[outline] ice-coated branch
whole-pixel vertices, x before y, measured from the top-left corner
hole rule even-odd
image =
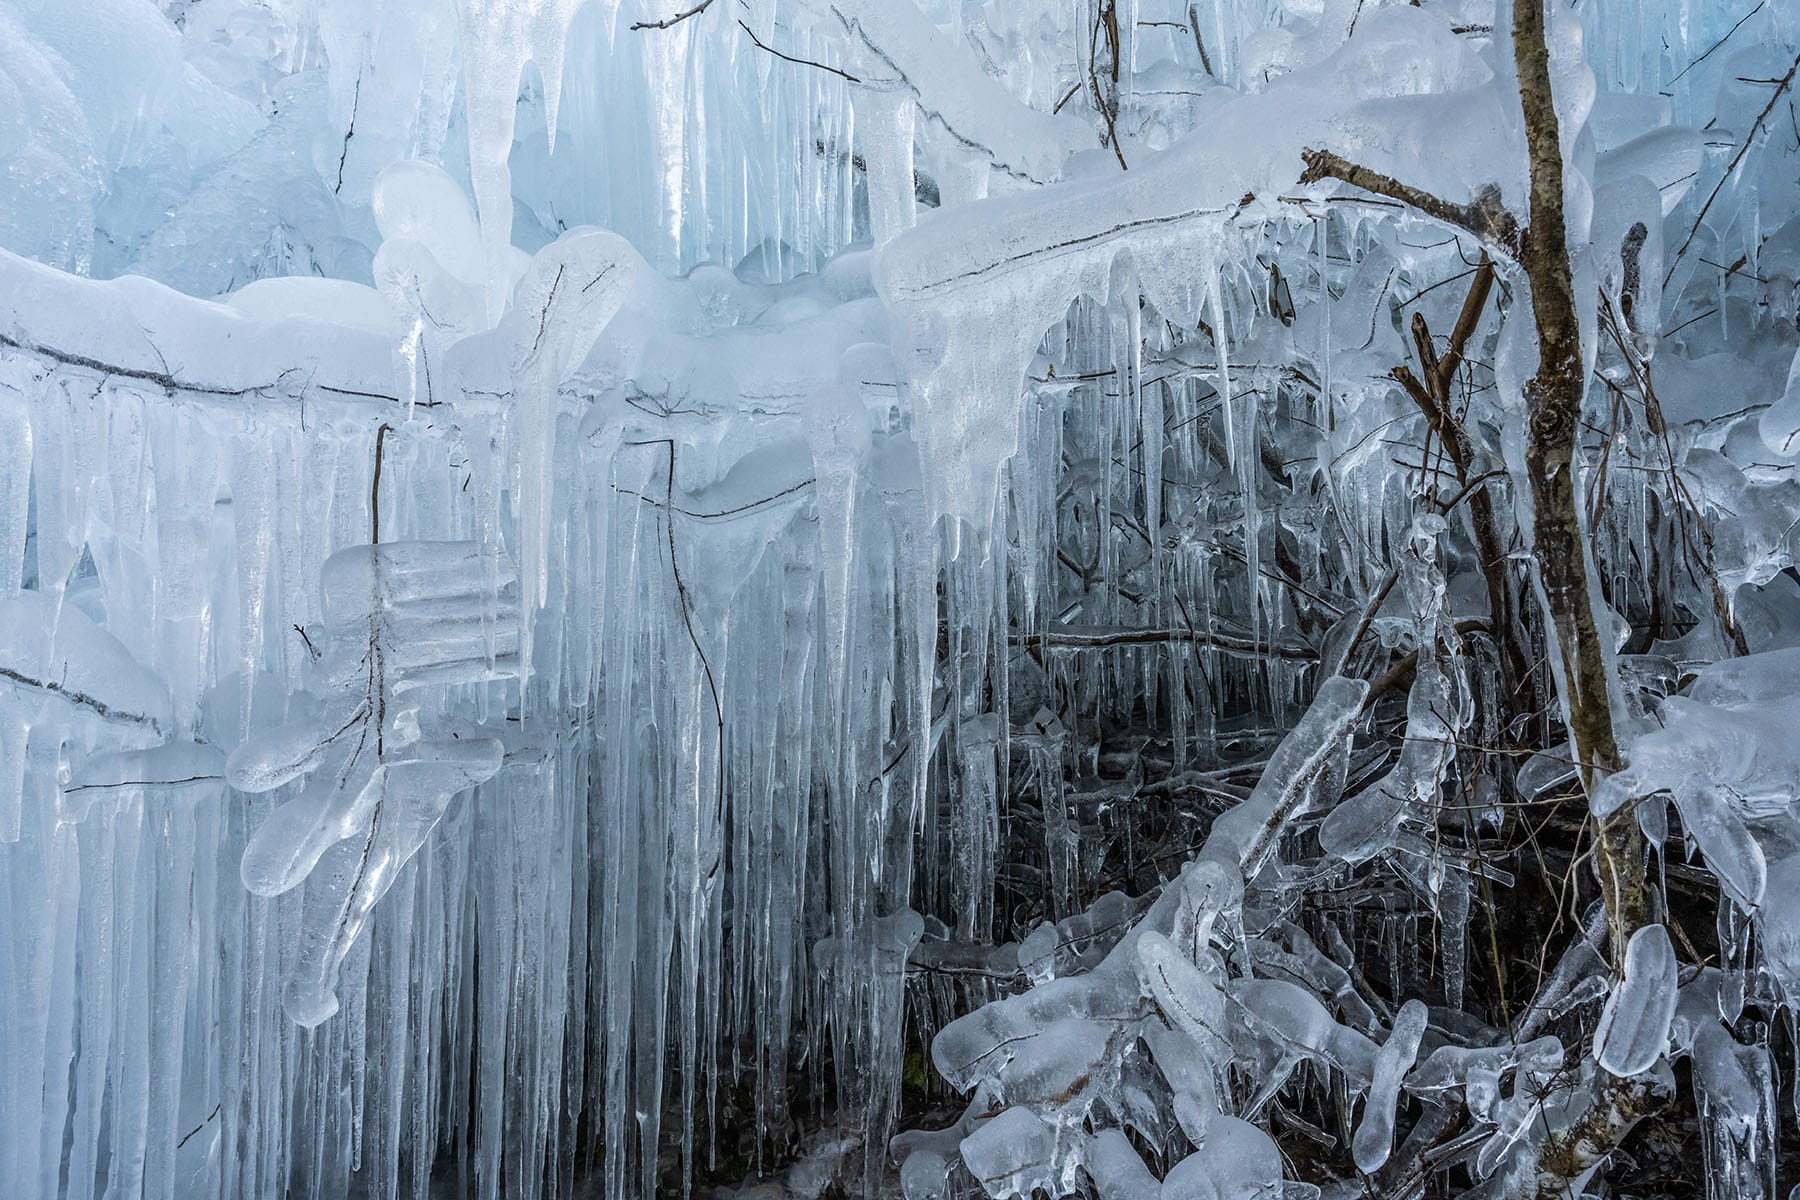
[[[1289,821],[1311,803],[1314,784],[1329,764],[1343,759],[1347,734],[1361,718],[1369,685],[1362,680],[1337,675],[1321,684],[1304,717],[1277,749],[1248,801],[1222,814],[1209,833],[1202,857],[1229,860],[1251,880],[1274,849]]]
[[[1054,625],[1043,633],[1016,630],[1008,634],[1012,644],[1062,649],[1186,643],[1240,655],[1267,656],[1296,660],[1316,660],[1318,655],[1316,648],[1294,641],[1263,641],[1248,633],[1184,627],[1140,628],[1121,628],[1063,625]]]
[[[289,980],[285,1004],[290,1017],[313,1026],[337,1011],[337,974],[382,897],[460,792],[494,776],[503,764],[501,741],[452,725],[434,736],[422,730],[418,689],[510,678],[517,674],[518,632],[506,602],[516,582],[509,564],[495,564],[477,542],[375,542],[338,551],[320,573],[329,640],[310,689],[322,703],[316,711],[251,736],[230,755],[226,777],[240,791],[262,794],[303,778],[305,783],[251,834],[239,868],[245,884],[254,894],[277,895],[307,882],[302,954]],[[370,534],[379,540],[380,466],[371,476]]]
[[[1520,235],[1516,219],[1504,205],[1497,188],[1484,188],[1470,204],[1456,204],[1326,150],[1311,148],[1301,151],[1306,167],[1298,182],[1309,185],[1331,177],[1360,189],[1397,200],[1428,216],[1462,228],[1511,257],[1516,257],[1520,248]]]
[[[1772,113],[1792,86],[1796,76],[1800,71],[1800,56],[1796,56],[1786,73],[1775,84],[1773,93],[1767,103],[1757,116],[1711,192],[1700,208],[1687,235],[1671,259],[1664,282],[1665,286],[1673,277],[1682,259],[1697,237],[1708,213],[1721,192],[1736,176],[1737,168],[1755,143],[1758,135]]]
[[[69,688],[55,680],[36,678],[0,664],[0,678],[19,686],[40,691],[66,701],[71,704],[89,709],[102,719],[143,726],[158,734],[162,732],[157,718],[119,708],[81,690]]]
[[[183,378],[168,371],[130,367],[46,345],[33,343],[0,333],[0,346],[23,354],[113,378],[151,384],[167,393],[230,398],[273,394],[281,389],[281,381],[233,387]],[[401,397],[381,392],[316,384],[319,391],[349,399],[372,400],[396,404],[404,403]],[[414,403],[417,408],[437,408],[439,401],[420,400]]]
[[[1615,1153],[1621,1141],[1640,1121],[1663,1108],[1667,1099],[1658,1095],[1653,1082],[1647,1079],[1619,1080],[1608,1078],[1593,1097],[1590,1106],[1569,1126],[1550,1135],[1538,1157],[1535,1171],[1512,1194],[1518,1196],[1533,1194],[1541,1200],[1560,1200],[1569,1195],[1572,1181],[1586,1178],[1594,1168]]]

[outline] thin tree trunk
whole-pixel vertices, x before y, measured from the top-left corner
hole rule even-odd
[[[1565,225],[1563,162],[1549,69],[1543,0],[1515,0],[1513,18],[1515,60],[1527,135],[1530,172],[1530,217],[1520,256],[1530,282],[1539,349],[1538,370],[1526,389],[1529,414],[1527,465],[1533,495],[1535,548],[1545,606],[1556,636],[1572,749],[1582,781],[1590,796],[1596,783],[1621,766],[1611,718],[1604,647],[1595,621],[1574,479],[1574,465],[1586,379]],[[1607,1157],[1640,1119],[1659,1106],[1644,1082],[1600,1076],[1589,1111],[1541,1147],[1535,1183],[1540,1200],[1565,1195]],[[1631,806],[1596,820],[1594,862],[1605,902],[1614,962],[1622,962],[1629,937],[1650,919],[1650,895],[1645,876],[1645,845]]]
[[[1543,0],[1518,0],[1514,8],[1513,36],[1530,163],[1530,223],[1523,237],[1521,260],[1531,284],[1533,313],[1539,340],[1539,368],[1525,391],[1530,415],[1526,462],[1533,494],[1535,547],[1544,602],[1558,645],[1572,747],[1583,784],[1589,790],[1620,765],[1610,709],[1603,644],[1595,621],[1574,479],[1574,461],[1586,382],[1563,208],[1563,163],[1545,39]],[[1607,908],[1615,958],[1622,957],[1625,941],[1648,918],[1648,897],[1644,882],[1644,843],[1633,813],[1625,808],[1600,821],[1596,834],[1596,867]]]

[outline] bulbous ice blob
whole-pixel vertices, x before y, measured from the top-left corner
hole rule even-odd
[[[1108,1129],[1094,1135],[1089,1144],[1083,1165],[1096,1187],[1100,1200],[1143,1200],[1157,1195],[1160,1185],[1124,1133],[1116,1129]]]
[[[1665,926],[1658,924],[1641,928],[1633,934],[1627,946],[1623,978],[1611,994],[1597,1024],[1594,1036],[1595,1056],[1601,1067],[1616,1077],[1628,1078],[1643,1074],[1653,1066],[1665,1050],[1678,999],[1678,962]]]
[[[1392,1149],[1397,1101],[1402,1078],[1414,1063],[1427,1022],[1428,1010],[1422,1001],[1408,1000],[1396,1016],[1391,1034],[1376,1055],[1373,1076],[1361,1120],[1353,1136],[1353,1154],[1359,1171],[1371,1175],[1385,1164]]]
[[[1224,1048],[1229,1040],[1224,993],[1189,960],[1162,934],[1152,931],[1141,934],[1137,941],[1138,975],[1145,992],[1154,1000],[1168,1022],[1202,1048]]]
[[[317,768],[329,746],[333,730],[321,719],[303,719],[285,724],[244,742],[227,760],[225,769],[228,782],[236,790],[252,794],[270,791]]]
[[[1061,1190],[1057,1185],[1058,1138],[1056,1132],[1027,1107],[1011,1107],[985,1123],[960,1144],[964,1163],[989,1195],[999,1200],[1014,1196],[1031,1196],[1038,1188],[1055,1195]]]
[[[464,190],[448,173],[433,164],[412,160],[391,164],[378,175],[372,198],[372,211],[384,241],[408,240],[424,246],[443,269],[478,294],[486,274],[480,230]]]
[[[1161,1200],[1275,1200],[1283,1194],[1281,1151],[1270,1136],[1251,1122],[1222,1114],[1209,1124],[1205,1138],[1194,1153],[1175,1165],[1164,1180],[1160,1193]]]

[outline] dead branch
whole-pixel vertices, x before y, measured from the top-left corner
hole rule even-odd
[[[658,30],[668,29],[681,22],[706,12],[716,0],[699,0],[701,2],[686,10],[681,11],[670,17],[659,21],[640,21],[629,26],[629,30],[636,31],[653,29]]]
[[[169,372],[130,367],[51,347],[28,342],[0,333],[0,347],[79,369],[88,370],[107,377],[132,380],[151,384],[165,392],[228,398],[262,395],[277,390],[278,381],[242,387],[230,387],[180,378]],[[396,404],[404,403],[399,396],[319,385],[316,390],[342,396],[383,401]],[[424,408],[439,407],[439,401],[415,401],[415,407]]]
[[[1298,180],[1304,185],[1332,178],[1364,190],[1399,201],[1426,215],[1464,229],[1515,259],[1520,249],[1518,222],[1503,204],[1497,187],[1487,187],[1478,192],[1474,201],[1468,204],[1455,204],[1381,173],[1348,160],[1328,150],[1304,149],[1301,156],[1307,167]]]
[[[1460,482],[1467,486],[1479,456],[1475,442],[1452,409],[1451,390],[1492,289],[1495,272],[1491,261],[1485,253],[1478,265],[1441,359],[1423,316],[1415,311],[1411,325],[1423,381],[1402,364],[1393,373],[1444,446]],[[1528,706],[1529,660],[1519,640],[1519,618],[1508,573],[1509,557],[1501,536],[1492,498],[1486,486],[1475,486],[1468,497],[1470,524],[1486,585],[1503,674],[1503,692],[1514,711]]]
[[[1665,276],[1665,287],[1672,278],[1681,260],[1695,240],[1710,209],[1727,182],[1733,178],[1739,164],[1748,153],[1767,119],[1791,86],[1800,67],[1800,55],[1795,60],[1786,73],[1778,82],[1768,103],[1760,113],[1696,216],[1693,226],[1673,257]]]
[[[1007,637],[1010,644],[1043,646],[1055,649],[1090,648],[1181,643],[1210,647],[1230,653],[1314,661],[1319,655],[1314,648],[1296,643],[1275,643],[1260,641],[1249,633],[1185,628],[1124,628],[1054,625],[1042,634],[1013,629]]]
[[[756,47],[790,63],[817,68],[839,76],[852,83],[861,83],[861,78],[841,69],[822,63],[792,56],[762,42],[748,25],[740,19],[737,23]]]
[[[161,736],[161,723],[152,717],[118,708],[87,693],[69,688],[54,680],[38,679],[0,665],[0,677],[22,687],[32,688],[58,697],[72,704],[89,709],[105,720],[141,725]]]

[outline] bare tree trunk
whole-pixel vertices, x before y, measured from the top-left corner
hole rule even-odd
[[[1535,548],[1545,606],[1556,636],[1573,754],[1586,791],[1621,765],[1611,717],[1603,644],[1595,622],[1574,480],[1574,466],[1586,377],[1566,233],[1562,152],[1550,78],[1543,0],[1514,0],[1513,29],[1515,59],[1527,135],[1530,173],[1530,216],[1520,255],[1531,285],[1533,314],[1539,339],[1539,366],[1526,391],[1529,414],[1527,464],[1533,495]],[[1548,1138],[1538,1157],[1536,1192],[1542,1198],[1562,1196],[1611,1153],[1636,1122],[1659,1106],[1643,1082],[1602,1077],[1588,1112],[1564,1131]],[[1650,918],[1650,896],[1645,880],[1645,846],[1633,810],[1628,806],[1596,821],[1595,865],[1606,909],[1614,961],[1622,961],[1628,939]]]
[[[1522,241],[1522,262],[1532,286],[1532,308],[1539,340],[1538,371],[1525,390],[1529,412],[1527,463],[1533,495],[1535,545],[1544,600],[1558,643],[1573,754],[1586,789],[1621,766],[1611,718],[1603,645],[1595,622],[1574,480],[1574,460],[1586,383],[1563,209],[1563,164],[1545,40],[1543,0],[1518,0],[1514,8],[1513,38],[1530,164],[1530,221]],[[1632,812],[1624,809],[1598,822],[1596,866],[1607,908],[1615,957],[1622,956],[1625,940],[1648,919],[1648,899],[1644,883],[1644,843]]]

